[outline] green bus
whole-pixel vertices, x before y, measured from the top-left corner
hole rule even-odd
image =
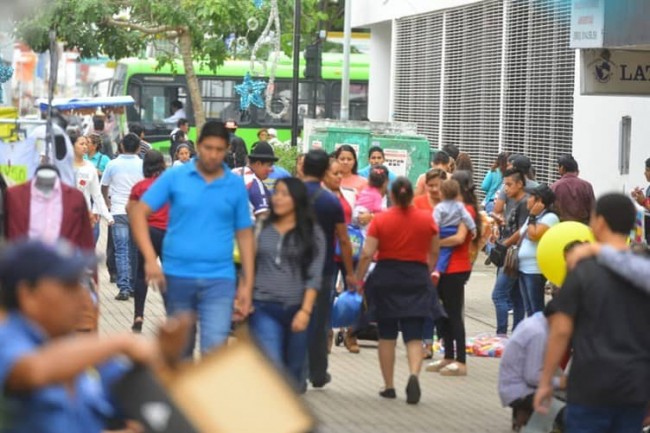
[[[168,65],[158,69],[156,60],[131,58],[119,61],[110,88],[110,96],[131,95],[137,103],[126,110],[126,123],[138,123],[145,129],[145,138],[157,149],[166,153],[170,145],[170,134],[175,125],[165,124],[164,119],[170,116],[170,103],[176,99],[182,102],[191,127],[189,136],[195,141],[196,133],[193,113],[182,62],[175,64],[175,71]],[[240,124],[237,133],[249,147],[257,140],[257,132],[264,127],[277,129],[279,141],[290,140],[291,110],[279,119],[269,116],[266,110],[251,106],[248,112],[242,114],[239,105],[239,96],[235,91],[235,86],[243,81],[243,77],[250,69],[250,61],[226,61],[215,73],[196,64],[196,70],[202,95],[206,119],[235,120]],[[301,60],[301,76],[299,86],[299,111],[300,123],[305,116],[334,119],[340,118],[340,101],[343,54],[324,53],[322,60],[322,80],[308,80],[303,77],[304,60]],[[350,120],[363,120],[367,118],[369,57],[363,54],[352,54],[350,61]],[[286,98],[291,101],[293,67],[291,59],[283,57],[278,62],[273,90],[272,108],[274,113],[280,113],[284,106],[282,100]],[[268,77],[258,78],[267,81]]]

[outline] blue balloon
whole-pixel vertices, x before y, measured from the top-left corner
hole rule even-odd
[[[345,291],[334,300],[332,311],[332,327],[336,328],[353,326],[358,320],[360,316],[363,300],[362,296],[355,292]]]

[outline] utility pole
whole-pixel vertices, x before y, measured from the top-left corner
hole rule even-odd
[[[351,0],[345,0],[344,23],[344,45],[343,66],[341,86],[341,99],[340,118],[343,122],[349,120],[349,98],[350,78],[349,74],[350,66],[351,25]]]
[[[293,50],[293,68],[292,91],[292,101],[291,112],[292,124],[291,145],[296,148],[299,132],[299,121],[298,112],[299,92],[300,66],[301,12],[301,0],[294,0],[294,27]]]

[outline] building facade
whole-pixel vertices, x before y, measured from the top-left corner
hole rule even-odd
[[[473,157],[476,181],[480,181],[500,151],[524,153],[532,158],[540,181],[551,182],[557,179],[557,156],[572,152],[579,161],[582,176],[590,180],[598,192],[627,189],[643,184],[643,161],[650,156],[650,146],[644,145],[639,135],[645,125],[634,125],[630,134],[630,175],[621,175],[618,165],[620,126],[622,117],[638,117],[650,112],[650,104],[638,98],[583,96],[580,91],[580,52],[571,47],[572,0],[443,0],[434,2],[422,0],[353,0],[353,27],[369,27],[372,31],[369,100],[369,119],[380,121],[392,120],[416,122],[420,133],[426,136],[434,147],[454,143]]]

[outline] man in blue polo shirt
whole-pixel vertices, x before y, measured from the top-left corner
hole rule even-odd
[[[203,127],[197,143],[197,157],[187,164],[165,172],[150,188],[133,209],[131,215],[132,230],[145,262],[145,272],[148,281],[166,288],[166,307],[168,316],[180,311],[192,311],[198,314],[201,348],[204,353],[226,342],[230,329],[234,300],[236,317],[246,317],[250,311],[254,273],[254,241],[247,190],[241,177],[234,174],[223,162],[228,149],[228,132],[223,123],[209,120]],[[147,217],[167,203],[170,204],[168,229],[165,237],[162,256],[163,270],[159,264],[149,236]],[[233,245],[235,236],[239,246],[242,270],[237,290],[233,258]]]
[[[346,270],[346,279],[350,290],[355,290],[356,284],[352,262],[352,249],[340,201],[331,193],[321,188],[321,182],[329,167],[330,159],[326,152],[320,149],[313,149],[306,154],[304,160],[304,181],[318,222],[324,232],[327,244],[327,250],[323,272],[322,286],[318,293],[309,330],[309,349],[308,347],[309,378],[313,386],[317,388],[324,387],[332,378],[327,371],[328,365],[328,353],[327,336],[330,326],[331,295],[335,284],[336,267],[334,259],[336,240],[340,243],[342,260]]]

